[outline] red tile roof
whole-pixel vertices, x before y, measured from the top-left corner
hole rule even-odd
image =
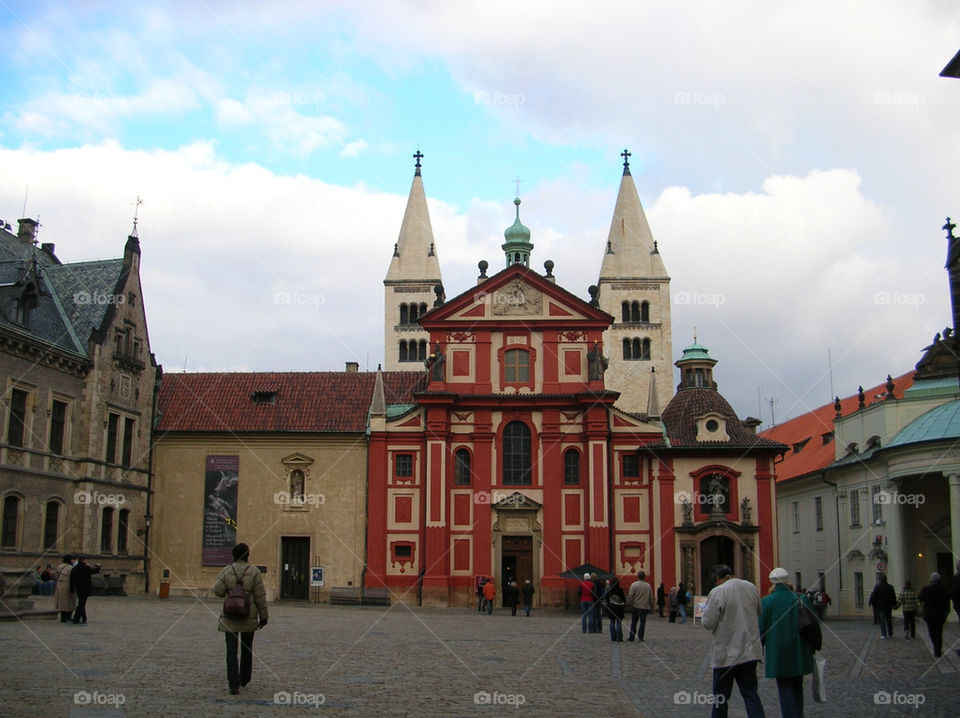
[[[835,446],[833,437],[835,410],[832,402],[760,433],[762,437],[783,443],[791,447],[776,468],[778,482],[798,477],[824,468],[835,460]],[[893,379],[895,398],[902,398],[904,391],[912,385],[915,372],[911,371]],[[858,410],[858,395],[854,395],[841,399],[841,415],[846,416]],[[875,396],[887,393],[885,383],[864,390],[866,405],[876,402]]]
[[[287,373],[265,372],[261,373],[185,373],[164,375],[158,398],[159,431],[218,432],[322,432],[359,433],[365,431],[376,373],[320,372]],[[414,404],[413,393],[426,385],[426,372],[384,372],[384,386],[387,404]],[[251,396],[260,392],[266,400],[258,403]],[[276,392],[272,402],[267,395]]]

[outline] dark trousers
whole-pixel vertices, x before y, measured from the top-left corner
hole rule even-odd
[[[514,603],[510,606],[511,610],[511,615],[516,617],[517,613],[517,605],[518,604]]]
[[[602,633],[603,613],[603,603],[600,601],[595,601],[593,610],[594,612],[594,632],[598,633]]]
[[[635,636],[641,641],[644,641],[646,620],[649,611],[644,609],[631,609],[631,622],[628,639],[633,641]]]
[[[881,637],[893,637],[892,616],[892,610],[885,610],[881,609],[877,611],[878,615],[881,632]]]
[[[663,612],[664,608],[664,604],[660,603],[658,603],[658,614],[660,618],[664,617],[664,613]]]
[[[781,677],[776,678],[782,718],[802,718],[803,714],[803,676]]]
[[[737,665],[713,669],[713,686],[714,702],[711,714],[712,718],[726,718],[728,714],[728,706],[735,680],[743,700],[748,718],[766,718],[758,693],[758,682],[756,672],[758,661],[749,661]]]
[[[916,616],[916,611],[908,611],[904,610],[903,615],[905,637],[915,638]]]
[[[71,611],[60,611],[60,622],[67,622],[70,620],[72,613]]]
[[[928,633],[934,650],[934,656],[939,658],[942,654],[943,621],[934,622],[928,621],[927,622]]]
[[[228,683],[230,688],[239,688],[240,684],[246,684],[250,682],[252,676],[253,644],[255,633],[253,631],[238,633],[227,631],[225,635],[226,639],[226,659]],[[238,641],[241,645],[238,669]]]
[[[77,593],[77,604],[72,619],[74,623],[87,623],[86,604],[88,597],[88,595]]]

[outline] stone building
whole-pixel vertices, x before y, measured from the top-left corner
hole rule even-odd
[[[16,236],[5,226],[0,231],[0,379],[3,395],[0,416],[0,499],[3,513],[0,564],[16,568],[52,563],[64,552],[83,553],[103,565],[103,574],[124,582],[127,590],[143,590],[148,559],[144,546],[150,526],[150,444],[155,386],[160,370],[150,349],[139,273],[141,253],[135,225],[119,259],[63,264],[55,255],[53,243],[37,244],[38,221],[21,218]]]

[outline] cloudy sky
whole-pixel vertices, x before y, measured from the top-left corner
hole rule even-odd
[[[675,353],[697,336],[717,359],[720,388],[742,416],[773,405],[777,422],[829,401],[828,349],[833,359],[833,392],[845,395],[911,369],[934,334],[950,323],[942,225],[947,214],[960,215],[960,82],[937,74],[960,47],[960,17],[953,2],[598,2],[424,2],[257,2],[85,3],[7,2],[0,4],[0,87],[5,98],[0,125],[0,217],[15,225],[22,213],[41,219],[41,241],[54,243],[64,262],[120,255],[138,196],[145,296],[153,350],[166,370],[341,370],[346,360],[374,370],[383,355],[382,285],[402,216],[418,145],[424,153],[423,176],[448,297],[473,284],[480,258],[500,266],[502,232],[512,221],[515,178],[520,178],[523,222],[533,231],[535,268],[550,257],[561,284],[584,298],[597,277],[621,171],[620,150],[631,148],[633,174],[672,281]]]

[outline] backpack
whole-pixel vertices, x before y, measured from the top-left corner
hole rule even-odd
[[[251,606],[249,596],[244,590],[242,586],[242,579],[249,567],[238,577],[234,566],[233,571],[237,580],[234,587],[227,594],[224,599],[222,608],[224,616],[235,619],[248,618]]]
[[[800,638],[809,645],[813,651],[819,651],[822,646],[822,632],[819,624],[819,620],[807,606],[798,597],[797,601],[798,619],[798,633]]]

